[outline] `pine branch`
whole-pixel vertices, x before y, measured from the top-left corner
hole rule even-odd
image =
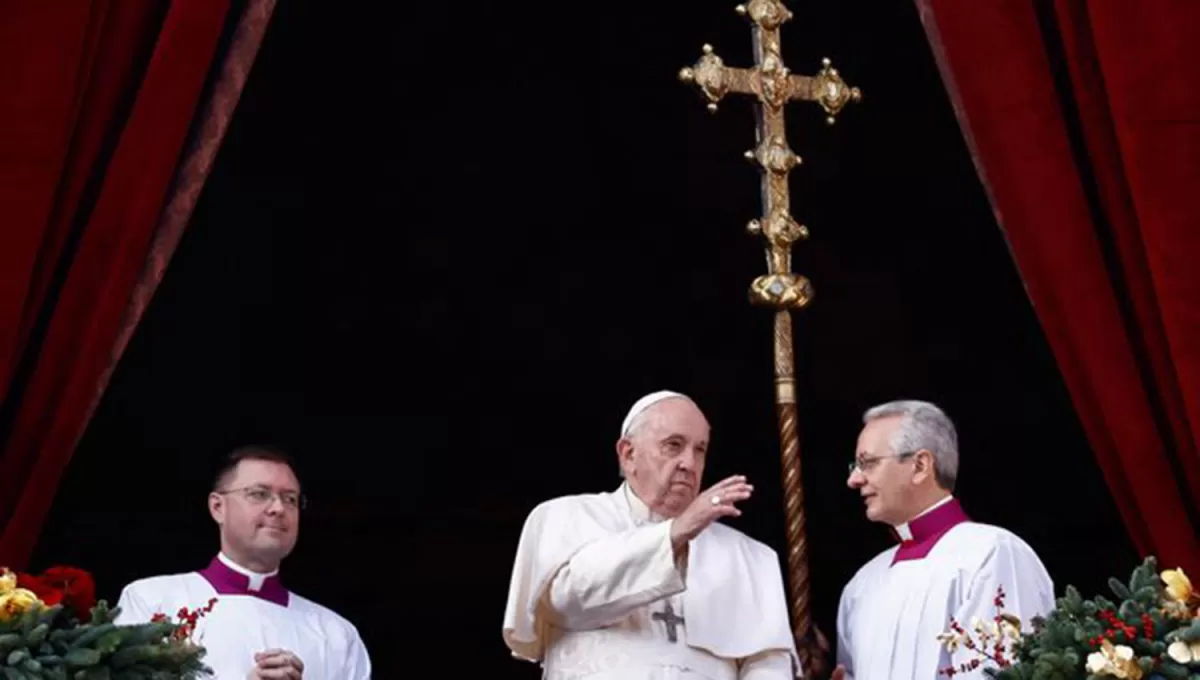
[[[1012,656],[1004,660],[1012,665],[984,669],[987,675],[1000,680],[1103,680],[1108,676],[1141,677],[1147,680],[1200,680],[1200,657],[1186,664],[1174,661],[1169,654],[1169,644],[1177,642],[1200,643],[1200,596],[1187,587],[1177,586],[1174,596],[1169,596],[1165,584],[1168,573],[1159,574],[1156,559],[1150,557],[1135,569],[1127,582],[1109,579],[1109,588],[1118,599],[1114,602],[1102,596],[1086,599],[1072,586],[1068,586],[1053,611],[1032,621],[1032,626],[1012,648]],[[1185,590],[1189,592],[1180,602],[1178,592]],[[1173,579],[1186,580],[1181,573]]]

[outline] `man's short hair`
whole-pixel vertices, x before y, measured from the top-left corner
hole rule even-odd
[[[281,447],[270,445],[256,444],[237,447],[223,459],[214,477],[213,490],[221,490],[233,475],[241,462],[248,460],[254,460],[280,463],[288,466],[299,481],[299,476],[294,459]]]
[[[958,435],[954,424],[941,408],[931,402],[916,400],[897,400],[869,408],[863,415],[864,424],[881,418],[900,417],[900,423],[889,444],[895,454],[910,454],[922,449],[928,450],[933,454],[935,478],[939,486],[952,493],[955,489],[959,467]]]

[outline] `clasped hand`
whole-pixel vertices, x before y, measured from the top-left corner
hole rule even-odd
[[[246,680],[302,680],[304,667],[303,662],[295,655],[289,651],[278,649],[272,649],[255,654],[254,659],[256,665],[247,676]]]

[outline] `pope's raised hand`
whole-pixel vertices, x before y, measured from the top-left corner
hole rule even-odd
[[[698,535],[713,522],[722,517],[736,517],[742,514],[735,504],[747,500],[751,496],[753,489],[744,476],[736,475],[725,479],[699,494],[685,510],[673,520],[671,531],[671,541],[678,550]]]

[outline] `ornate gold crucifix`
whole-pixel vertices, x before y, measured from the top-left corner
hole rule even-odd
[[[806,668],[811,668],[806,646],[811,630],[808,562],[796,409],[791,310],[805,307],[814,295],[809,279],[791,271],[791,245],[809,234],[806,227],[796,222],[790,214],[789,171],[802,162],[786,139],[784,108],[790,101],[812,101],[824,108],[829,125],[848,102],[861,100],[861,91],[847,86],[827,58],[817,76],[791,75],[781,57],[780,27],[794,16],[780,0],[754,0],[735,9],[752,22],[756,64],[753,69],[727,67],[708,44],[703,46],[703,56],[690,68],[684,68],[679,75],[682,81],[695,84],[707,98],[709,111],[715,112],[721,99],[728,93],[751,95],[757,98],[757,147],[744,155],[761,168],[763,216],[748,223],[748,233],[766,238],[768,273],[755,279],[750,286],[751,303],[774,309],[775,402],[780,431],[785,509],[789,592],[794,633]]]

